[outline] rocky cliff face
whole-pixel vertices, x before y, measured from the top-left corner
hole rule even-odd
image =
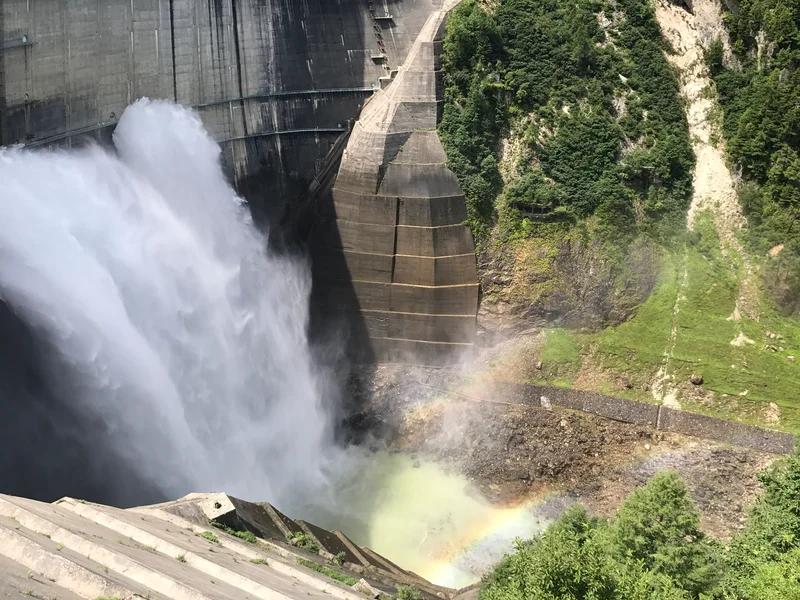
[[[562,237],[532,239],[522,243],[484,247],[479,256],[481,289],[483,294],[479,315],[479,326],[486,332],[511,331],[548,326],[596,329],[620,324],[629,318],[651,293],[659,277],[661,252],[652,242],[642,239],[635,242],[629,253],[621,260],[610,257],[597,239],[572,232]]]

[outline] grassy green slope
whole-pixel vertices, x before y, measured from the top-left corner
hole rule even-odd
[[[710,214],[701,212],[694,224],[698,237],[682,251],[671,254],[666,261],[659,286],[631,321],[590,335],[564,331],[561,335],[570,335],[581,349],[582,360],[575,364],[575,374],[584,366],[617,375],[633,384],[631,391],[605,382],[596,387],[602,391],[649,401],[656,401],[648,387],[665,361],[665,352],[672,346],[672,356],[667,362],[667,374],[679,383],[679,401],[684,408],[734,419],[800,432],[800,367],[790,357],[800,360],[800,323],[795,319],[783,316],[770,302],[763,300],[758,323],[743,316],[737,323],[732,320],[741,273],[722,254]],[[780,407],[780,424],[770,421],[764,405],[772,401]],[[694,372],[704,377],[703,395],[687,381]],[[542,353],[549,353],[549,335]],[[675,330],[673,346],[669,343],[673,326]],[[748,340],[738,340],[741,331]],[[681,297],[673,313],[681,289]]]
[[[708,53],[725,113],[725,134],[732,137],[731,166],[747,160],[742,202],[751,223],[745,241],[762,287],[758,320],[732,320],[744,267],[735,249],[727,245],[724,256],[711,214],[698,214],[692,234],[682,229],[689,199],[692,156],[676,75],[663,56],[671,51],[662,39],[647,0],[602,1],[598,0],[500,0],[491,4],[466,0],[449,19],[444,61],[447,92],[441,134],[451,164],[467,194],[470,220],[478,242],[485,305],[516,306],[529,322],[547,320],[559,303],[590,301],[581,271],[614,281],[603,293],[613,300],[600,309],[599,323],[620,322],[608,316],[618,307],[631,318],[606,329],[558,329],[547,330],[542,348],[530,354],[530,361],[543,360],[544,370],[525,369],[520,379],[586,388],[658,403],[661,397],[651,390],[664,368],[683,408],[800,432],[800,323],[793,316],[796,247],[790,232],[800,206],[794,203],[792,155],[799,138],[783,125],[768,122],[781,112],[769,107],[780,100],[791,113],[792,83],[799,36],[783,30],[781,53],[772,66],[784,74],[770,75],[753,68],[753,23],[788,3],[796,22],[798,0],[744,1],[744,15],[732,20],[742,72],[723,68],[715,46]],[[637,307],[636,256],[643,247],[651,253],[658,283]],[[770,247],[784,240],[787,248],[778,260],[761,258]],[[558,265],[559,256],[580,264],[576,275]],[[776,99],[766,103],[769,85],[783,85]],[[701,389],[687,382],[694,372],[705,379]],[[768,165],[781,164],[780,174]]]

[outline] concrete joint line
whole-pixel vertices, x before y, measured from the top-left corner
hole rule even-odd
[[[461,253],[463,254],[444,255],[431,257],[416,255],[398,254],[394,256],[398,257],[417,258],[431,260],[435,260],[449,258],[454,258],[468,256],[474,256],[474,253]]]
[[[254,550],[237,541],[228,539],[223,536],[218,536],[219,544],[225,548],[244,556],[249,560],[268,557],[268,567],[279,573],[294,578],[299,582],[331,595],[342,600],[365,600],[362,596],[350,592],[338,586],[333,585],[324,580],[296,567]],[[206,532],[214,533],[214,531],[197,525],[177,516],[159,509],[147,508],[132,509],[133,512],[152,516],[198,534]],[[292,561],[305,557],[298,553],[294,553],[266,540],[258,539],[258,545],[263,546],[282,557]]]
[[[15,519],[24,527],[36,533],[48,536],[54,541],[75,552],[99,564],[155,591],[176,600],[212,600],[208,597],[186,586],[125,556],[79,536],[47,520],[0,497],[0,515]]]
[[[475,288],[479,286],[479,283],[458,284],[436,285],[409,284],[394,282],[386,282],[352,279],[332,279],[335,281],[342,281],[358,283],[378,283],[383,285],[387,285],[409,287],[415,288],[436,289],[454,288],[471,287]]]
[[[415,258],[429,260],[436,260],[440,259],[461,257],[468,256],[474,256],[474,253],[470,253],[436,256],[432,257],[416,255],[398,254],[390,254],[341,249],[332,249],[332,251],[344,254],[390,257]]]
[[[458,228],[464,227],[464,225],[460,223],[454,224],[435,226],[428,226],[406,225],[400,224],[396,225],[397,228],[420,229],[427,229],[431,230],[435,229]]]
[[[289,597],[206,559],[192,552],[115,518],[88,505],[75,503],[69,501],[59,505],[104,527],[131,539],[138,543],[152,548],[159,553],[173,558],[182,555],[186,563],[193,568],[204,573],[265,600],[292,600]]]
[[[0,525],[0,554],[36,573],[45,577],[60,587],[81,597],[91,599],[102,597],[130,598],[136,594],[130,590],[117,585],[58,554],[47,550],[39,544],[14,531],[8,529]]]

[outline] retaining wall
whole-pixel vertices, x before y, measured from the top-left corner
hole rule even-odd
[[[649,426],[662,430],[718,441],[773,454],[791,454],[794,450],[794,438],[792,434],[758,427],[705,415],[673,409],[663,406],[576,389],[544,386],[494,382],[486,382],[470,387],[470,395],[489,401],[515,403],[528,403],[538,405],[551,405],[584,412],[624,422]]]

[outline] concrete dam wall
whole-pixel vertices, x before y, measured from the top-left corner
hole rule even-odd
[[[71,145],[84,138],[109,139],[114,126],[127,105],[141,97],[166,98],[195,107],[223,149],[224,160],[242,193],[250,200],[255,212],[273,213],[306,188],[332,144],[380,82],[401,64],[431,11],[443,0],[50,0],[44,1],[4,0],[0,5],[0,144]]]
[[[445,153],[435,130],[441,115],[443,92],[439,65],[446,10],[433,11],[394,80],[385,90],[380,90],[364,109],[353,130],[331,193],[320,202],[315,231],[311,234],[317,292],[325,296],[321,304],[357,324],[350,331],[364,360],[438,365],[456,361],[462,353],[471,349],[475,334],[478,291],[474,242],[469,228],[465,226],[466,212],[464,197],[455,175],[447,168]]]
[[[458,0],[97,0],[3,0],[0,15],[0,145],[71,147],[88,139],[108,141],[121,114],[129,104],[142,97],[170,99],[194,107],[223,150],[223,162],[258,220],[276,221],[322,172],[336,172],[326,157],[343,147],[343,136],[361,112],[343,153],[335,185],[317,196],[309,240],[313,258],[315,312],[325,318],[340,317],[348,324],[348,340],[357,360],[440,365],[450,363],[473,346],[478,297],[474,244],[466,220],[465,200],[436,133],[443,99],[439,60],[446,13]]]

